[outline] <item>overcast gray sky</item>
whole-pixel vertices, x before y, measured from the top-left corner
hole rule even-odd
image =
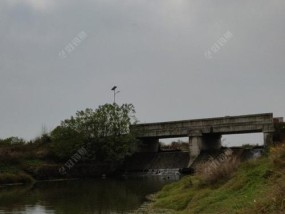
[[[50,130],[77,111],[90,107],[94,108],[113,100],[111,87],[116,84],[121,92],[117,96],[118,103],[133,103],[136,107],[138,119],[142,122],[148,122],[199,118],[269,112],[273,112],[275,116],[285,116],[284,82],[285,74],[285,0],[221,0],[217,1],[209,0],[79,0],[0,0],[0,69],[1,73],[0,86],[0,138],[18,136],[30,139],[40,134],[43,125]]]

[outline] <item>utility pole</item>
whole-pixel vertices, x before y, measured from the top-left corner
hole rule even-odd
[[[117,87],[118,86],[115,86],[111,89],[114,93],[114,99],[113,104],[117,103],[116,102],[116,94],[120,92],[121,91],[116,91]]]

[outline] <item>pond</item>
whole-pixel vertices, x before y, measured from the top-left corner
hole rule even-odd
[[[17,214],[61,214],[65,213],[70,214],[85,214],[94,213],[98,214],[117,213],[128,213],[139,208],[145,200],[146,195],[159,191],[164,185],[180,178],[176,177],[168,177],[154,176],[152,177],[131,178],[117,179],[76,180],[55,181],[43,182],[39,182],[29,186],[5,186],[0,187],[0,214],[6,214],[10,213]]]

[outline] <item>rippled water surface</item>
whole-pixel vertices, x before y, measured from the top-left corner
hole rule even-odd
[[[18,214],[52,214],[56,213],[77,214],[82,213],[86,214],[91,213],[127,213],[138,208],[145,200],[146,195],[160,190],[165,184],[177,179],[177,178],[166,179],[161,177],[150,177],[146,178],[113,179],[81,180],[59,181],[46,182],[42,182],[29,186],[18,186],[0,187],[0,214],[13,213]]]

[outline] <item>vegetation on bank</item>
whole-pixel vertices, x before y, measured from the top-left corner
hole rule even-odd
[[[83,147],[88,151],[88,155],[84,157],[84,160],[95,161],[112,161],[121,160],[130,153],[131,144],[135,141],[135,138],[130,131],[130,125],[136,122],[136,119],[134,115],[135,111],[133,104],[124,104],[120,106],[114,103],[115,104],[106,104],[95,110],[89,108],[84,111],[78,111],[75,116],[72,117],[61,122],[60,126],[56,127],[51,133],[52,146],[52,150],[60,160],[65,160],[71,157],[79,149]]]
[[[42,136],[30,141],[26,141],[17,137],[12,137],[0,140],[0,184],[13,183],[24,183],[31,182],[35,179],[48,179],[72,176],[77,176],[76,173],[68,175],[64,175],[60,174],[59,170],[64,164],[71,168],[80,161],[80,164],[89,164],[100,163],[98,168],[92,167],[100,171],[100,168],[107,168],[105,162],[112,166],[112,162],[119,162],[132,153],[132,146],[135,141],[135,137],[130,131],[130,125],[136,122],[134,105],[130,104],[124,104],[120,106],[116,104],[106,104],[94,109],[87,109],[83,111],[79,111],[72,117],[61,122],[62,123],[49,133],[43,133]],[[78,169],[77,175],[88,175],[88,166],[84,170]],[[84,149],[85,153],[79,153],[80,149]],[[65,174],[70,172],[65,170]],[[92,169],[89,167],[91,174]]]
[[[238,161],[231,163],[231,169],[226,159],[222,166],[223,170],[219,170],[212,174],[210,180],[207,173],[211,172],[212,165],[203,167],[210,167],[209,170],[199,172],[193,176],[187,176],[178,182],[167,185],[160,192],[155,195],[155,200],[152,205],[153,209],[169,209],[174,210],[178,213],[250,213],[285,213],[285,143],[271,147],[267,156],[259,159],[253,160],[239,164]],[[233,170],[235,167],[238,170]],[[228,161],[234,161],[229,159]]]

